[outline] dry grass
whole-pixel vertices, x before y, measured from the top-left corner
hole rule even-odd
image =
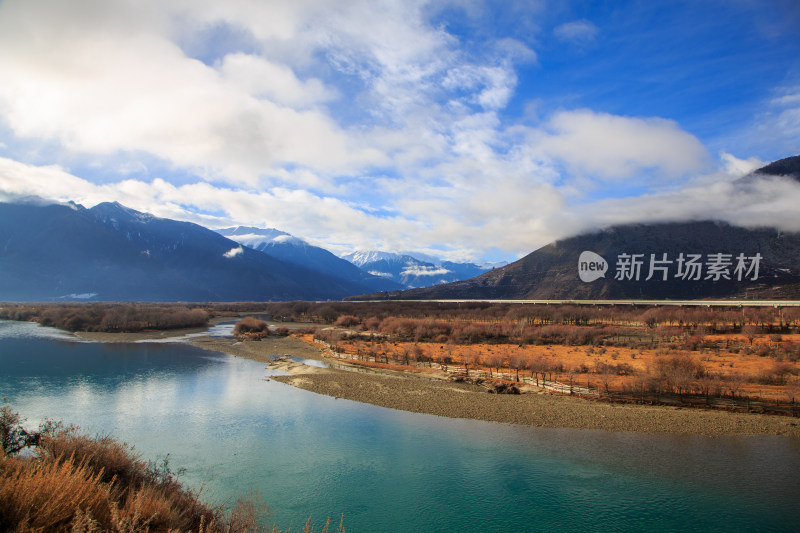
[[[107,531],[130,533],[195,531],[199,533],[238,533],[258,531],[281,533],[276,526],[263,526],[267,507],[255,496],[240,498],[230,509],[206,507],[193,493],[183,488],[173,476],[166,462],[162,468],[142,462],[131,448],[108,437],[94,439],[68,431],[53,435],[44,435],[36,455],[27,457],[4,455],[0,457],[0,531],[27,532],[61,531],[77,533]]]
[[[112,486],[101,482],[102,472],[96,472],[84,462],[76,462],[74,456],[64,459],[45,461],[26,459],[4,458],[1,465],[3,475],[0,479],[0,515],[3,528],[19,531],[58,531],[68,529],[78,509],[98,522],[108,524],[112,505],[111,490]]]

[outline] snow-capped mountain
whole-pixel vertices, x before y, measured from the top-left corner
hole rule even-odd
[[[295,246],[310,246],[306,242],[283,231],[272,228],[260,228],[244,226],[236,226],[236,227],[217,229],[216,232],[253,249],[267,248],[277,245],[289,244]]]
[[[323,248],[311,245],[305,241],[290,234],[273,228],[261,228],[242,226],[214,230],[220,234],[243,245],[289,263],[366,286],[375,291],[397,290],[403,287],[384,277],[378,277],[367,273],[353,264],[336,256]]]
[[[432,256],[413,252],[401,253],[396,253],[381,251],[359,251],[341,256],[370,274],[392,280],[408,288],[425,287],[467,279],[480,275],[489,269],[470,263],[458,263],[440,260]]]
[[[390,261],[395,261],[403,254],[379,251],[359,251],[351,253],[341,256],[341,257],[357,266],[361,267],[366,264],[372,263],[383,260]]]

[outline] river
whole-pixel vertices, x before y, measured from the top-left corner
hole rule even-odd
[[[256,490],[272,507],[271,521],[298,531],[311,513],[318,531],[328,515],[336,525],[342,512],[348,532],[413,531],[688,531],[797,531],[800,510],[800,439],[781,437],[703,437],[534,428],[408,413],[314,394],[273,381],[266,365],[181,344],[156,343],[110,344],[79,342],[65,333],[31,324],[0,321],[0,394],[35,427],[45,416],[78,425],[90,434],[111,435],[134,446],[145,459],[158,460],[169,454],[171,467],[187,469],[180,480],[201,492],[203,499],[214,504]]]

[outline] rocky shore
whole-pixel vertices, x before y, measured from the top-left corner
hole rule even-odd
[[[317,393],[390,408],[447,417],[461,418],[553,428],[570,428],[701,435],[783,435],[800,437],[800,420],[788,417],[671,407],[613,404],[542,392],[536,390],[520,395],[489,394],[484,387],[468,383],[456,383],[444,380],[434,374],[417,374],[395,373],[388,375],[351,369],[329,368],[307,365],[288,359],[274,360],[272,355],[288,355],[298,358],[324,361],[337,366],[343,362],[326,356],[323,349],[293,337],[272,337],[259,341],[240,341],[199,336],[191,342],[196,346],[262,362],[289,373],[272,379]]]

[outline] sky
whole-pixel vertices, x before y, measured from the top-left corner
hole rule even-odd
[[[360,250],[415,250],[451,260],[485,262],[512,261],[556,239],[617,224],[713,218],[747,226],[770,225],[800,232],[800,184],[782,179],[740,179],[765,163],[800,153],[800,4],[794,0],[595,1],[517,0],[0,0],[0,201],[35,196],[58,202],[74,201],[87,207],[114,200],[134,209],[216,228],[245,225],[282,230],[339,254]]]

